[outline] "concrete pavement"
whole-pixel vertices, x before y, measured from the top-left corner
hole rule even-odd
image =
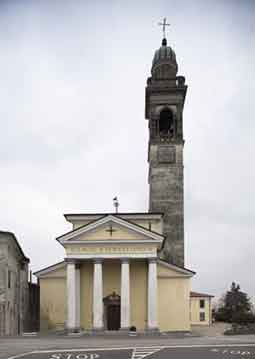
[[[255,335],[250,336],[212,337],[187,337],[183,338],[155,337],[104,337],[59,337],[55,336],[3,338],[0,339],[0,359],[14,358],[35,359],[103,359],[113,358],[142,359],[148,356],[152,359],[180,358],[185,359],[185,357],[193,358],[219,358],[223,359],[245,357],[255,359]],[[136,352],[141,349],[143,351],[156,351],[145,356]],[[31,353],[23,356],[21,356],[25,353]],[[240,349],[243,354],[239,354]],[[217,351],[218,349],[223,351]]]
[[[112,348],[94,348],[78,349],[38,350],[14,356],[5,357],[9,359],[17,359],[21,358],[26,359],[142,359],[146,358],[157,359],[198,359],[196,358],[212,359],[255,358],[255,344],[233,344],[235,345],[228,344],[224,345],[203,346],[195,345],[188,345],[148,347],[134,347]]]

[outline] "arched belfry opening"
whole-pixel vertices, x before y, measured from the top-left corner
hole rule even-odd
[[[166,135],[173,136],[174,134],[174,122],[173,113],[169,108],[165,108],[160,112],[159,123],[159,134],[162,135]]]

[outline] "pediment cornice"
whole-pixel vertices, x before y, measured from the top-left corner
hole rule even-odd
[[[56,238],[61,244],[65,244],[78,243],[79,241],[79,237],[88,233],[95,230],[100,229],[100,227],[108,224],[111,225],[116,225],[130,231],[141,235],[142,239],[141,241],[148,241],[148,242],[152,241],[156,243],[162,243],[164,239],[164,236],[158,233],[149,230],[136,224],[130,222],[119,217],[112,215],[107,215],[90,223],[73,230],[62,235]],[[101,241],[105,243],[108,241],[104,239]],[[87,240],[82,240],[83,244]],[[139,240],[135,241],[139,243]],[[129,241],[131,240],[126,240]]]

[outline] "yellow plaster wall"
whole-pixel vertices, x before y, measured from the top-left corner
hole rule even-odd
[[[65,277],[66,275],[66,267],[64,264],[62,267],[57,269],[53,270],[45,275],[45,277],[49,278],[50,277],[54,278],[59,277]],[[41,279],[43,277],[42,275]]]
[[[131,321],[131,326],[135,326],[139,330],[144,330],[147,326],[147,264],[144,262],[131,262],[130,271],[130,287]]]
[[[83,235],[79,236],[79,240],[132,240],[143,239],[147,239],[146,237],[141,234],[138,233],[114,224],[112,226],[113,231],[112,236],[108,230],[109,229],[109,225],[103,225],[98,228],[95,229],[83,234]]]
[[[147,229],[149,229],[149,228],[151,224],[151,230],[157,233],[158,233],[162,234],[163,232],[162,224],[162,220],[152,220],[139,219],[135,220],[130,220],[130,222],[131,222]]]
[[[190,317],[191,325],[205,325],[207,326],[211,324],[211,303],[210,298],[206,297],[191,297],[190,300]],[[205,321],[200,321],[200,312],[205,312]],[[205,308],[200,308],[200,300],[205,300]]]
[[[58,327],[64,327],[65,320],[66,316],[66,277],[51,277],[40,278],[40,324],[41,330],[46,329],[50,329]]]
[[[93,299],[93,263],[91,262],[86,262],[88,263],[83,263],[80,267],[80,296],[81,300],[80,311],[80,319],[81,327],[84,329],[92,329],[93,321],[92,313]]]
[[[113,293],[114,292],[119,295],[121,295],[120,289],[120,285],[121,277],[120,279],[121,273],[121,266],[120,262],[107,262],[103,263],[103,297],[105,297]]]
[[[190,278],[166,278],[158,278],[158,314],[159,326],[161,331],[190,331],[189,308]]]
[[[184,276],[184,274],[176,271],[175,270],[160,264],[158,264],[157,269],[158,276],[163,277],[167,276],[168,277],[179,277],[183,278]]]

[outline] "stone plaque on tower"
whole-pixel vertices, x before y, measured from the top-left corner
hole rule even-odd
[[[158,149],[158,162],[161,163],[175,163],[176,157],[176,153],[175,148],[174,146],[160,145]]]

